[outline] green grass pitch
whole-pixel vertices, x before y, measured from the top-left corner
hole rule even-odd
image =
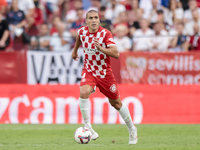
[[[128,145],[128,133],[126,125],[93,125],[93,128],[99,133],[100,137],[96,141],[92,141],[88,144],[79,144],[75,142],[74,137],[74,133],[76,129],[83,125],[70,125],[66,124],[62,125],[33,125],[11,124],[0,124],[0,150],[124,150],[128,149],[143,150],[200,150],[200,125],[136,125],[138,129],[138,143],[135,145]]]

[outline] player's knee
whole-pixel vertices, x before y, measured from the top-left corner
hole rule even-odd
[[[110,103],[112,107],[113,106],[116,110],[120,110],[120,109],[122,105],[123,104],[121,104],[117,102],[112,102]]]
[[[86,99],[87,97],[88,99],[91,93],[90,89],[86,88],[81,88],[80,91],[80,98]]]

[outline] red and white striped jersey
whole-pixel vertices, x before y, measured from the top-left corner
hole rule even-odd
[[[90,33],[87,26],[82,26],[84,27],[80,27],[78,31],[78,34],[82,43],[83,51],[84,49],[85,58],[84,63],[84,67],[87,71],[92,73],[95,77],[105,78],[106,74],[110,71],[112,71],[111,69],[110,60],[109,56],[105,54],[100,51],[94,46],[93,39],[95,37],[98,39],[101,46],[107,48],[112,45],[116,45],[113,39],[111,32],[105,29],[100,26],[97,32],[93,33]]]

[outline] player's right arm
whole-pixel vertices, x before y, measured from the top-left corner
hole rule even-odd
[[[72,57],[75,61],[76,60],[79,58],[77,51],[78,53],[78,48],[80,47],[82,43],[80,39],[79,34],[76,38],[76,41],[75,46],[72,52]]]

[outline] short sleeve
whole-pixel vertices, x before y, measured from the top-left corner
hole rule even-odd
[[[79,37],[80,37],[80,36],[83,32],[83,31],[82,27],[80,27],[77,32]]]
[[[83,35],[83,33],[85,29],[84,25],[83,27],[82,25],[78,30],[77,32],[79,37],[82,35]]]
[[[112,46],[112,45],[116,46],[116,43],[115,43],[112,35],[110,31],[107,31],[106,35],[104,40],[107,47]]]

